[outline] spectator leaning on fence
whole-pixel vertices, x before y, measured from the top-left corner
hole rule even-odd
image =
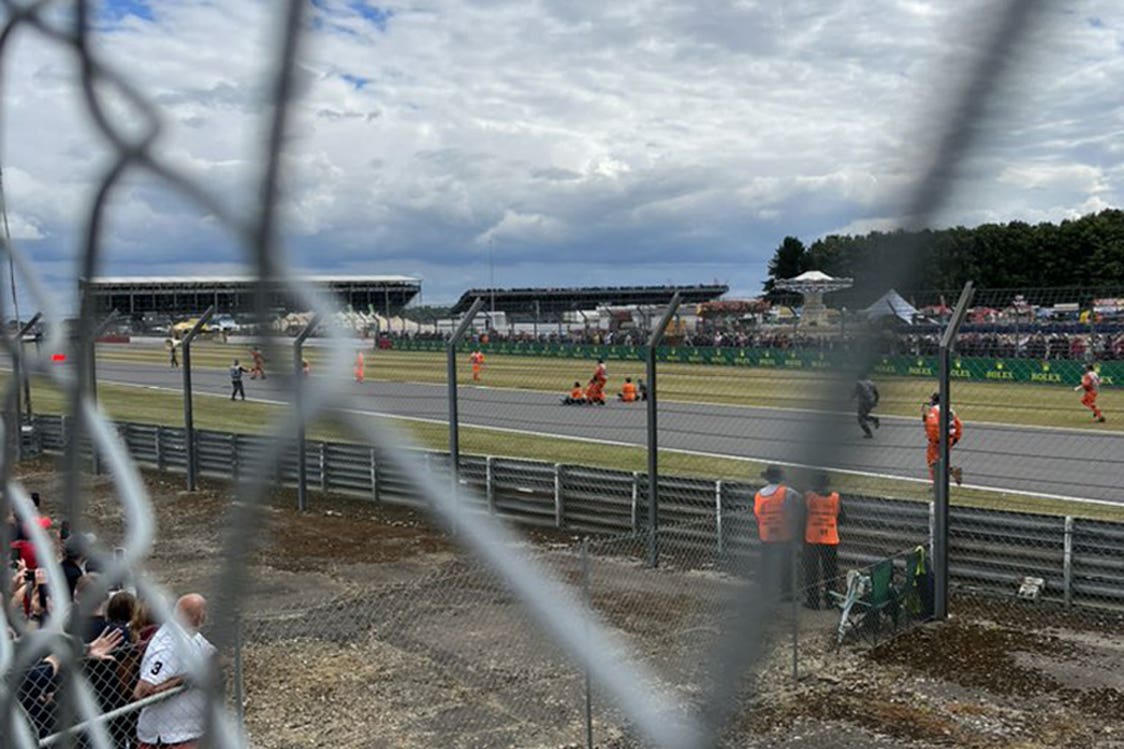
[[[188,661],[191,656],[211,657],[216,650],[199,631],[206,620],[206,600],[199,594],[189,594],[180,598],[176,606],[176,620],[164,624],[149,642],[142,661],[139,680],[134,692],[135,699],[144,699],[187,684],[188,690],[144,707],[138,719],[137,737],[140,743],[138,749],[197,749],[205,728],[206,695],[188,682]],[[177,627],[182,627],[184,637],[177,636]]]
[[[831,491],[828,474],[821,472],[813,481],[813,489],[804,494],[805,512],[803,562],[805,591],[806,597],[805,604],[808,608],[817,609],[823,604],[831,606],[830,591],[834,589],[835,581],[838,576],[837,555],[839,540],[838,523],[845,518],[839,493]]]
[[[56,655],[48,655],[25,672],[19,683],[18,699],[39,738],[43,738],[55,732],[57,702],[54,695],[61,684],[60,673],[63,665]],[[97,638],[84,647],[84,659],[86,663],[113,659],[113,653],[121,643],[122,637],[120,631],[107,629]]]
[[[770,595],[788,599],[792,592],[793,536],[800,509],[799,505],[800,493],[786,484],[784,473],[780,467],[770,464],[761,475],[768,483],[756,493],[754,501],[754,512],[757,522],[759,538],[761,542],[761,555],[758,567],[761,573],[760,584]]]

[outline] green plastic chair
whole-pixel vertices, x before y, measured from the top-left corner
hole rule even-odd
[[[889,617],[897,628],[898,592],[893,586],[893,559],[887,558],[876,563],[870,569],[869,576],[863,576],[861,597],[846,596],[846,606],[843,600],[838,600],[843,610],[838,633],[837,646],[847,632],[856,632],[868,636],[872,645],[876,645],[882,626],[882,618]]]

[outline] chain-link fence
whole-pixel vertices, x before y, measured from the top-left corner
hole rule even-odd
[[[243,355],[201,344],[194,364],[213,369],[175,396],[181,376],[170,352],[94,349],[104,325],[84,288],[71,329],[25,254],[6,240],[3,247],[47,325],[36,353],[6,329],[3,344],[15,375],[6,377],[2,506],[17,559],[4,612],[9,631],[0,646],[3,745],[74,744],[73,726],[89,746],[208,743],[219,746],[315,744],[366,745],[371,734],[414,745],[533,745],[596,735],[641,744],[674,747],[712,746],[720,735],[742,740],[753,680],[798,677],[840,641],[876,640],[925,618],[945,579],[942,565],[930,568],[928,545],[948,564],[956,605],[972,594],[1018,606],[1068,605],[1075,616],[1120,601],[1116,474],[1124,451],[1111,425],[1091,434],[1058,417],[1064,407],[1090,419],[1098,412],[1056,384],[1097,391],[1068,361],[1109,358],[1118,343],[1094,300],[1078,299],[1077,330],[1031,328],[1017,299],[988,301],[998,311],[968,325],[1003,324],[1003,331],[962,329],[956,344],[996,361],[981,369],[953,360],[951,400],[934,404],[930,338],[944,329],[939,309],[913,333],[899,333],[915,364],[883,358],[901,353],[875,331],[840,330],[836,345],[805,355],[793,339],[832,339],[800,328],[740,347],[720,366],[694,346],[672,308],[650,310],[648,336],[624,336],[635,357],[596,350],[546,360],[495,352],[480,337],[427,354],[378,348],[333,329],[306,364],[287,342],[263,336]],[[286,268],[278,237],[282,160],[308,3],[292,0],[283,9],[269,91],[257,202],[244,216],[165,162],[158,148],[161,110],[97,53],[89,3],[55,15],[46,3],[6,3],[4,46],[18,29],[40,44],[73,54],[87,112],[113,155],[85,218],[79,278],[95,278],[101,266],[107,205],[126,174],[139,168],[190,201],[243,245],[256,282],[252,296],[259,331],[269,329],[271,299],[282,288],[325,321],[336,312]],[[473,556],[433,575],[260,616],[245,605],[265,495],[277,482],[400,499],[427,508]],[[147,571],[156,536],[152,502],[137,465],[151,458],[160,468],[227,476],[238,486],[223,523],[228,536],[205,598],[196,594],[168,597]],[[932,223],[948,198],[955,173],[1042,3],[1004,3],[933,139],[929,162],[898,212],[905,226]],[[63,451],[58,527],[43,520],[12,465],[24,446]],[[543,525],[629,531],[627,537],[590,542],[585,553],[531,554],[493,514]],[[111,544],[89,540],[82,470],[88,460],[112,482],[122,515]],[[115,584],[129,585],[151,611],[147,646],[140,626],[94,635],[90,625]],[[867,292],[910,287],[918,262],[907,241]],[[950,467],[940,465],[932,427],[954,407],[962,418]],[[928,521],[931,484],[954,477],[951,531]],[[45,421],[26,418],[18,400],[33,377],[37,411],[66,413],[55,439]],[[105,414],[157,413],[117,432]],[[1069,316],[1068,299],[1027,301]],[[300,436],[318,430],[316,449],[302,452]],[[69,596],[70,579],[89,585],[89,595]],[[231,690],[216,652],[230,654]],[[131,104],[131,122],[117,121],[122,100]],[[1029,373],[1007,377],[1009,358]],[[1105,362],[1100,386],[1117,383]],[[209,405],[193,412],[196,387]],[[431,450],[402,450],[412,437]]]

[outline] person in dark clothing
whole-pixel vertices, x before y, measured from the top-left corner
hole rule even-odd
[[[19,684],[18,699],[33,725],[39,738],[43,738],[55,732],[57,702],[54,695],[61,682],[60,673],[61,663],[56,656],[50,654],[25,672]],[[113,659],[113,653],[122,642],[121,632],[114,630],[106,630],[86,646],[83,665]]]
[[[856,402],[858,423],[864,434],[864,438],[873,438],[873,433],[870,424],[877,430],[880,426],[880,419],[876,416],[871,415],[871,411],[878,405],[880,397],[877,387],[869,378],[861,378],[856,383],[851,398]]]
[[[73,598],[78,581],[86,572],[84,565],[85,558],[81,536],[70,536],[64,544],[64,558],[61,564],[62,571],[68,583],[70,597]]]
[[[237,396],[241,395],[241,400],[245,401],[245,394],[243,382],[243,374],[250,371],[240,365],[239,361],[236,358],[230,368],[230,375],[232,386],[231,400],[234,401]]]

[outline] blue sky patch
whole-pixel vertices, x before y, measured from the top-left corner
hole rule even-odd
[[[374,5],[368,3],[363,0],[352,0],[348,3],[348,7],[375,26],[381,31],[385,31],[388,23],[390,19],[393,15],[393,11],[380,8]]]
[[[155,16],[150,4],[144,0],[104,0],[98,4],[96,14],[99,21],[111,23],[120,22],[131,15],[146,21],[153,21]]]
[[[368,78],[345,73],[340,75],[340,78],[352,86],[356,90],[361,90],[372,81]]]

